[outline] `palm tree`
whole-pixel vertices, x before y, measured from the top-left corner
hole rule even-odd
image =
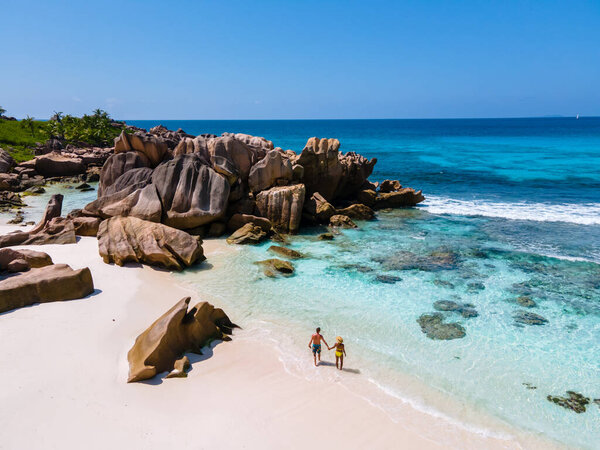
[[[32,137],[35,137],[35,125],[34,118],[27,115],[27,117],[21,121],[20,126],[23,128],[29,128],[31,133]]]
[[[0,106],[0,116],[4,115],[6,113],[6,109],[4,109],[4,108]]]

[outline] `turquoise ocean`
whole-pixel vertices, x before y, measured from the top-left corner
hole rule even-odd
[[[590,403],[581,415],[551,403],[545,397],[573,390],[593,399],[600,399],[600,118],[544,118],[536,119],[425,120],[187,121],[128,121],[145,129],[160,124],[192,134],[238,132],[264,136],[277,146],[300,152],[309,136],[339,138],[342,152],[353,151],[379,159],[371,180],[399,179],[403,185],[423,190],[427,200],[416,208],[380,212],[376,221],[359,223],[360,229],[345,231],[330,243],[315,240],[324,229],[307,229],[290,240],[290,246],[308,257],[294,262],[297,271],[293,277],[274,279],[264,277],[254,262],[268,257],[267,244],[216,255],[199,268],[175,277],[198,288],[254,334],[273,342],[288,370],[306,377],[325,377],[364,390],[364,395],[394,416],[396,406],[405,403],[480,433],[493,433],[478,417],[486,415],[532,435],[544,436],[570,446],[595,449],[600,446],[600,404]],[[416,321],[421,315],[435,312],[433,304],[441,300],[472,305],[478,316],[465,317],[456,311],[443,311],[444,320],[463,325],[466,337],[448,341],[430,340]],[[320,325],[331,344],[337,334],[344,337],[348,354],[343,378],[329,365],[315,371],[306,345],[315,327]],[[527,325],[514,320],[525,311],[547,319],[543,325]],[[520,296],[532,299],[536,306],[524,307],[516,301]],[[441,264],[438,255],[447,255]]]

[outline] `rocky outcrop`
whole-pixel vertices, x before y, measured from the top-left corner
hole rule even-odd
[[[305,197],[305,186],[301,184],[289,186],[275,187],[268,190],[260,192],[256,197],[256,202],[257,208],[261,215],[269,219],[277,231],[285,233],[296,233],[299,229]]]
[[[245,225],[249,223],[260,227],[263,231],[268,232],[271,230],[272,226],[271,222],[267,218],[246,214],[233,214],[227,224],[227,228],[229,231],[233,231],[237,230]]]
[[[51,257],[45,253],[26,249],[16,250],[8,248],[2,248],[0,251],[0,271],[5,271],[14,272],[10,265],[16,261],[24,261],[27,266],[27,270],[31,268],[38,268],[53,264]]]
[[[276,150],[270,150],[266,156],[254,165],[250,171],[248,179],[250,190],[255,193],[262,191],[274,186],[281,185],[287,185],[292,179],[292,165],[288,158],[280,152]]]
[[[15,163],[14,159],[11,156],[7,151],[1,148],[0,149],[0,173],[6,173],[11,169],[14,167]]]
[[[18,231],[0,236],[0,248],[18,245],[68,244],[76,243],[76,238],[74,226],[72,220],[60,217],[63,197],[60,193],[51,197],[43,217],[37,225],[33,229],[28,232],[24,232]]]
[[[39,156],[35,158],[35,171],[39,174],[45,177],[59,177],[79,175],[85,173],[86,167],[81,158],[71,157],[67,157],[57,153],[50,153],[50,154]]]
[[[36,303],[40,303],[78,299],[90,295],[94,290],[93,282],[90,270],[87,268],[76,270],[65,264],[56,264],[38,268],[33,268],[29,271],[8,278],[0,282],[0,313]]]
[[[106,219],[117,216],[127,217],[131,216],[144,220],[154,222],[160,222],[162,217],[162,204],[157,192],[156,188],[153,184],[149,184],[142,188],[136,188],[135,184],[129,187],[111,194],[105,195],[85,206],[84,211],[86,214],[95,216]],[[124,178],[133,172],[145,169],[135,169],[123,175]]]
[[[411,188],[403,188],[396,192],[380,193],[377,197],[374,206],[375,209],[408,207],[412,207],[425,200],[421,190],[417,191]]]
[[[75,233],[78,236],[85,236],[96,237],[98,232],[99,227],[102,220],[96,217],[77,217],[72,219],[74,227]]]
[[[352,228],[357,228],[357,226],[348,216],[336,214],[330,218],[330,226],[334,227],[345,228],[349,229]]]
[[[130,152],[115,154],[108,158],[100,173],[100,182],[98,188],[98,196],[109,194],[125,189],[131,185],[145,181],[146,185],[151,173],[149,159],[142,153],[132,151]],[[137,171],[135,175],[131,175],[120,180],[120,184],[114,187],[113,184],[126,173],[141,168],[148,169],[144,171]]]
[[[222,173],[225,176],[232,179],[228,180],[233,184],[234,180],[239,177],[242,183],[246,185],[251,168],[263,155],[255,149],[251,148],[242,141],[230,135],[225,135],[221,137],[208,140],[207,145],[210,160],[213,165],[213,168],[219,172],[224,171],[230,174]]]
[[[314,192],[310,198],[305,201],[304,208],[305,217],[307,216],[312,221],[318,223],[328,223],[331,217],[336,214],[336,209],[322,196],[318,192]]]
[[[304,169],[303,181],[306,186],[308,195],[318,192],[328,201],[353,196],[363,185],[372,172],[377,159],[369,160],[353,152],[343,155],[339,153],[340,142],[336,139],[320,139],[315,137],[309,139],[301,154],[296,159],[295,163],[301,165]]]
[[[249,222],[237,230],[227,239],[227,243],[232,244],[250,244],[252,245],[257,244],[263,240],[267,237],[267,233],[258,225]]]
[[[152,378],[159,373],[172,371],[175,367],[175,362],[181,359],[184,353],[188,351],[201,354],[201,349],[214,340],[230,340],[229,336],[236,327],[223,311],[206,302],[197,303],[193,308],[189,309],[190,297],[186,297],[178,302],[141,334],[137,337],[133,346],[128,353],[129,371],[128,382],[136,382]],[[181,369],[186,365],[183,360]]]
[[[304,257],[304,255],[292,249],[286,247],[273,245],[269,247],[268,251],[287,258],[292,259],[300,259]]]
[[[398,191],[403,188],[402,187],[402,186],[398,180],[387,180],[387,179],[382,182],[381,183],[379,187],[379,192],[383,193],[387,193],[391,192]]]
[[[210,167],[196,154],[179,156],[159,166],[152,175],[152,181],[156,188],[163,207],[163,223],[170,226],[181,229],[191,229],[211,222],[220,219],[226,211],[230,187],[228,181]]]
[[[549,321],[541,315],[526,311],[518,311],[513,315],[514,319],[517,324],[530,325],[545,325]]]
[[[21,181],[20,176],[16,173],[0,173],[0,191],[18,191],[22,190]]]
[[[371,220],[375,218],[375,213],[372,209],[365,205],[361,204],[354,204],[342,209],[337,209],[336,213],[342,215],[343,215],[355,220]]]
[[[167,154],[168,148],[167,144],[161,139],[149,133],[137,132],[133,134],[128,134],[123,131],[115,140],[115,145],[114,150],[115,154],[134,151],[144,154],[150,162],[151,166],[154,167],[161,163]]]
[[[292,276],[294,272],[294,268],[291,262],[274,258],[256,262],[256,264],[262,267],[263,273],[267,276],[271,278],[275,278],[280,275],[281,276]]]
[[[132,217],[115,217],[101,222],[98,233],[99,252],[105,263],[113,263],[120,265],[130,262],[134,262],[163,267],[172,270],[181,270],[198,262],[204,260],[203,250],[199,239],[183,231],[160,224],[146,221]]]

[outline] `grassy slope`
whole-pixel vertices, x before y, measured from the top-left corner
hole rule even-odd
[[[30,128],[22,128],[20,121],[16,121],[0,120],[0,147],[8,151],[18,163],[34,158],[33,149],[37,141],[43,143],[46,139],[41,129],[44,122],[40,121],[35,121],[35,134],[32,136]]]

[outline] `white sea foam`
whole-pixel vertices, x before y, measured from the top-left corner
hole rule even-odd
[[[562,222],[586,225],[600,225],[600,203],[570,204],[562,204],[519,202],[510,203],[506,202],[496,202],[481,200],[461,200],[440,196],[428,196],[422,207],[432,214],[447,214],[504,218],[518,220],[525,220],[549,222]]]

